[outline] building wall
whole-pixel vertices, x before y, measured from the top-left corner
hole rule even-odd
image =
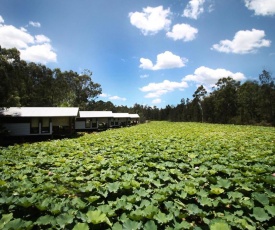
[[[3,126],[9,131],[9,135],[14,136],[21,136],[30,135],[30,123],[4,123]]]

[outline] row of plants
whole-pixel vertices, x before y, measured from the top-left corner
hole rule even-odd
[[[116,230],[125,229],[212,229],[262,229],[275,230],[275,163],[274,159],[275,149],[275,128],[188,123],[152,122],[143,125],[98,133],[87,134],[79,138],[10,146],[0,149],[0,229],[112,229]]]

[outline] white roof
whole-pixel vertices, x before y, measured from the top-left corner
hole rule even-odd
[[[113,113],[113,117],[116,118],[129,118],[130,117],[129,113]]]
[[[81,118],[98,118],[113,117],[113,115],[112,111],[80,111],[79,113]]]
[[[9,107],[11,108],[6,108],[2,111],[2,115],[6,116],[19,117],[77,117],[79,108],[75,107]]]
[[[141,117],[137,114],[129,114],[130,116],[130,118],[139,118]]]

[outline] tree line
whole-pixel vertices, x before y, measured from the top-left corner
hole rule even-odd
[[[80,107],[83,111],[90,106],[98,95],[102,93],[101,85],[91,80],[92,72],[86,69],[81,75],[73,71],[62,71],[58,68],[52,70],[44,65],[31,62],[29,63],[20,59],[20,53],[16,48],[8,49],[0,48],[0,99],[0,107],[18,107],[23,106],[36,107],[59,107],[57,106]]]
[[[28,63],[20,59],[20,52],[14,48],[12,49],[0,49],[0,107],[25,106],[73,106],[78,107],[82,110],[88,110],[101,111],[106,110],[116,112],[139,113],[142,122],[149,120],[160,120],[194,122],[203,122],[229,124],[252,124],[271,125],[275,126],[275,84],[270,72],[264,70],[260,73],[257,81],[246,81],[242,83],[230,77],[219,79],[210,93],[201,85],[196,90],[191,98],[182,98],[179,104],[175,105],[168,105],[164,108],[159,108],[146,105],[135,104],[131,107],[123,106],[116,106],[110,101],[105,102],[101,100],[96,100],[102,91],[100,84],[94,82],[91,77],[93,72],[86,70],[81,74],[71,71],[62,71],[57,68],[52,70],[41,64],[36,64],[32,62]]]
[[[186,121],[189,122],[202,122],[228,124],[233,124],[270,125],[275,126],[275,85],[274,80],[269,72],[264,69],[259,76],[259,81],[246,81],[242,83],[233,79],[230,77],[219,79],[209,94],[201,84],[194,93],[192,99],[186,98],[181,99],[180,103],[176,106],[168,105],[164,108],[160,109],[153,107],[135,105],[137,110],[142,112],[145,119],[152,120]]]

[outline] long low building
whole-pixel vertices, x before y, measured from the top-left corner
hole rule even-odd
[[[138,124],[139,122],[139,115],[137,114],[121,113],[114,113],[111,111],[80,111],[75,123],[75,129],[78,131],[86,131],[112,128],[123,127]]]
[[[0,109],[0,123],[8,132],[12,136],[47,135],[69,135],[76,131],[91,131],[95,130],[134,125],[139,123],[139,114],[119,113],[114,113],[111,111],[79,111],[79,108],[75,107],[11,107],[9,108]]]

